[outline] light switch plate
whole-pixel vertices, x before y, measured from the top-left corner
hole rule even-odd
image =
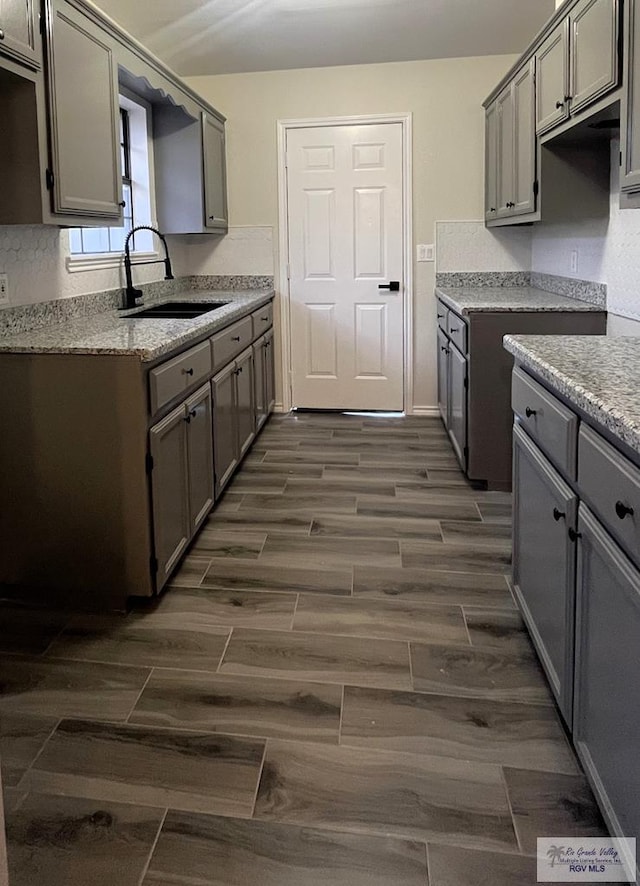
[[[417,262],[434,262],[435,258],[434,249],[434,244],[417,244]]]
[[[8,275],[5,273],[0,273],[0,305],[7,305],[10,303],[9,296],[9,290]]]

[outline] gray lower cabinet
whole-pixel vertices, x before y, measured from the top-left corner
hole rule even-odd
[[[225,136],[225,122],[203,111],[202,118],[204,179],[204,224],[207,229],[218,231],[226,231],[228,226],[226,169]]]
[[[41,64],[39,17],[39,3],[35,0],[0,0],[0,55],[5,55],[33,68],[39,68]]]
[[[448,362],[449,360],[448,371],[449,380],[448,391],[448,430],[451,441],[462,468],[466,471],[467,453],[467,359],[452,343],[449,347]]]
[[[448,363],[449,347],[448,340],[443,331],[439,329],[437,336],[437,363],[438,377],[437,381],[438,403],[438,407],[441,418],[447,425],[448,419]]]
[[[573,698],[574,612],[575,598],[575,546],[569,536],[569,528],[575,531],[577,515],[577,497],[522,429],[516,423],[513,440],[513,484],[514,592],[565,721],[571,726]]]
[[[50,165],[48,184],[51,191],[52,212],[70,217],[77,216],[117,221],[121,218],[122,180],[120,156],[118,85],[117,65],[112,47],[103,31],[65,0],[47,0],[50,5],[50,24],[45,45],[47,62],[50,115]],[[82,79],[82,89],[78,85],[79,71]]]
[[[253,442],[255,435],[254,379],[254,370],[253,349],[249,348],[237,359],[235,373],[236,401],[236,417],[239,460],[243,457]]]
[[[207,384],[186,401],[187,447],[189,473],[189,500],[190,528],[192,534],[196,531],[213,506],[214,500],[214,468],[212,456],[213,448],[213,426],[211,387]]]
[[[214,458],[215,470],[215,493],[217,497],[227,484],[239,462],[238,440],[236,414],[236,363],[232,363],[215,376],[211,382],[213,401]]]
[[[150,452],[153,459],[152,488],[154,541],[158,588],[163,586],[176,563],[187,547],[191,534],[190,524],[187,440],[185,406],[181,405],[150,430]]]
[[[627,558],[587,507],[581,503],[579,513],[575,697],[573,733],[575,746],[588,775],[608,824],[614,834],[640,839],[640,768],[637,763],[640,731],[640,706],[638,702],[638,687],[640,683],[640,572]]]
[[[173,568],[213,504],[214,488],[212,453],[212,419],[211,390],[208,383],[200,389],[150,430],[150,450],[153,461],[152,485],[154,538],[158,590],[164,585]]]
[[[256,341],[253,346],[254,382],[254,400],[255,428],[256,434],[261,428],[274,408],[275,402],[275,372],[273,346],[273,332],[271,331]]]

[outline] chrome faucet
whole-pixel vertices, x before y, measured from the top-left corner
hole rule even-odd
[[[147,225],[140,225],[131,229],[126,237],[124,251],[124,261],[126,280],[126,288],[124,296],[124,303],[123,310],[134,308],[138,305],[137,299],[142,299],[143,294],[142,290],[134,288],[132,280],[132,265],[130,249],[130,240],[137,231],[144,230],[148,230],[157,235],[163,243],[165,252],[165,258],[160,260],[150,261],[136,262],[136,264],[145,265],[163,263],[165,264],[165,280],[174,280],[168,247],[165,237],[157,228]]]

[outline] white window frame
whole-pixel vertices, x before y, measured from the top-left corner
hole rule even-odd
[[[120,86],[119,105],[129,112],[132,197],[135,224],[147,224],[157,227],[154,182],[154,164],[152,126],[152,106],[143,99]],[[96,253],[73,253],[69,252],[66,261],[67,272],[73,273],[122,267],[124,252]],[[139,249],[132,251],[132,264],[158,258],[159,254],[155,249],[153,235],[149,232],[144,232],[136,237]]]

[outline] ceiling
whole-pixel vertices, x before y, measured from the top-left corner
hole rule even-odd
[[[259,71],[470,56],[521,53],[555,8],[554,0],[134,0],[95,0],[101,8],[183,76]]]

